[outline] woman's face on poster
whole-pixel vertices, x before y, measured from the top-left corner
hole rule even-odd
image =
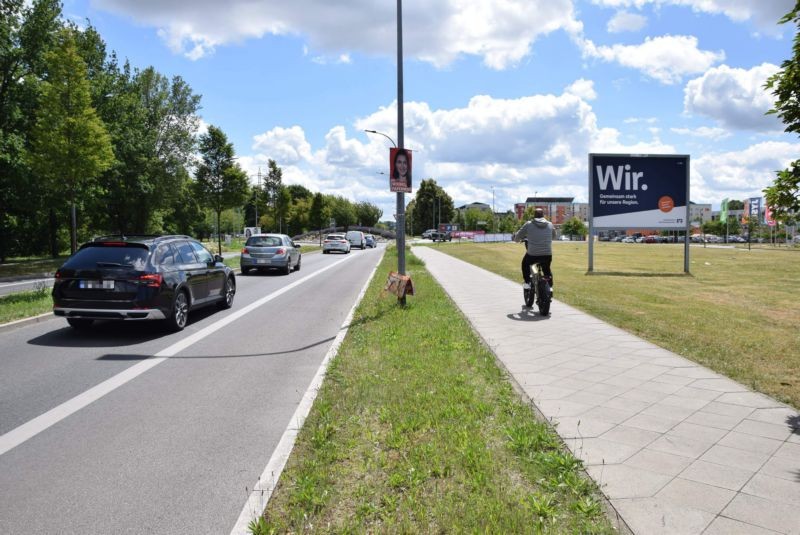
[[[405,177],[408,173],[408,165],[407,156],[404,154],[398,154],[395,162],[395,166],[397,173],[399,177]]]

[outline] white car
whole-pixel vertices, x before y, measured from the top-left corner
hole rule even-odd
[[[349,242],[352,247],[357,247],[362,250],[365,248],[365,234],[361,231],[348,231],[346,234],[346,238]]]
[[[333,251],[341,252],[346,254],[350,252],[351,248],[350,243],[344,234],[330,234],[325,237],[322,250],[323,254],[327,254]]]

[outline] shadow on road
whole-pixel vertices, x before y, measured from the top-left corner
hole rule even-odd
[[[180,355],[168,357],[170,359],[216,359],[239,358],[249,358],[285,355],[304,351],[320,345],[325,344],[334,340],[336,336],[332,336],[301,347],[296,348],[264,353],[221,355]],[[104,361],[136,361],[145,360],[152,357],[152,355],[128,354],[107,354],[99,357],[95,360]]]
[[[53,330],[40,336],[28,340],[28,344],[39,346],[54,347],[115,347],[139,344],[170,334],[158,323],[148,322],[96,321],[91,327],[85,330],[77,330],[64,323],[63,328]]]
[[[515,313],[507,314],[507,318],[516,321],[524,321],[528,322],[533,321],[539,321],[546,320],[550,318],[550,316],[543,316],[536,312],[534,310],[532,307],[530,308],[523,306],[520,311]]]

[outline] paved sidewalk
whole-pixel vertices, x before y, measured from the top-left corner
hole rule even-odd
[[[547,419],[556,423],[558,432],[575,455],[584,460],[587,470],[635,534],[800,534],[800,416],[796,410],[692,362],[555,300],[548,318],[523,307],[521,285],[425,246],[412,249],[451,297],[511,375]]]

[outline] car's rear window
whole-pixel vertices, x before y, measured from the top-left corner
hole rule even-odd
[[[245,246],[262,247],[275,247],[283,245],[281,238],[272,236],[255,236],[248,238]]]
[[[138,270],[144,270],[149,252],[147,247],[131,245],[93,245],[79,250],[65,262],[63,268],[76,269],[83,269],[101,267],[120,267]]]
[[[344,240],[345,238],[345,236],[344,235],[332,234],[332,235],[325,236],[327,240]]]

